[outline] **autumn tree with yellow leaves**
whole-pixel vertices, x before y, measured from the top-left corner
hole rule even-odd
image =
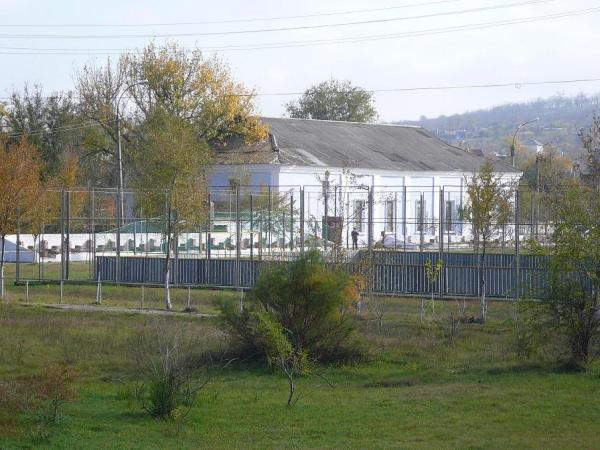
[[[229,66],[216,56],[206,59],[200,50],[186,50],[174,43],[161,46],[151,44],[136,54],[126,57],[127,78],[136,111],[144,120],[158,106],[171,115],[185,120],[192,124],[198,136],[212,146],[225,146],[231,138],[243,138],[248,144],[267,137],[266,127],[260,123],[254,105],[254,93],[233,79]]]
[[[41,176],[43,165],[39,150],[24,138],[12,145],[8,144],[5,138],[0,137],[0,196],[0,297],[4,298],[4,286],[5,244],[7,235],[15,232],[20,221],[35,210],[38,203],[41,184]]]

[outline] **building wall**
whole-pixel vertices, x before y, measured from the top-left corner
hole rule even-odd
[[[472,173],[442,172],[404,172],[367,169],[350,169],[327,167],[249,165],[242,168],[234,166],[221,166],[214,169],[214,174],[210,180],[213,186],[228,186],[230,179],[241,173],[246,174],[241,184],[255,185],[248,189],[258,193],[260,185],[276,185],[280,193],[288,193],[299,199],[300,188],[304,189],[305,219],[315,231],[322,226],[322,220],[325,215],[325,204],[327,199],[328,216],[343,217],[342,239],[349,239],[349,233],[355,226],[359,232],[359,241],[366,243],[368,237],[367,222],[368,216],[367,205],[369,188],[373,193],[373,241],[380,241],[382,232],[396,240],[414,244],[434,242],[440,237],[439,220],[441,209],[445,219],[443,226],[445,239],[455,242],[470,238],[470,228],[459,221],[458,212],[465,202],[465,177],[470,177]],[[329,192],[325,200],[324,180],[329,180]],[[506,181],[517,178],[517,173],[504,176]],[[422,200],[425,204],[422,219],[419,214]]]

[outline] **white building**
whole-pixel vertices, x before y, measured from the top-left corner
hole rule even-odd
[[[374,242],[380,240],[383,232],[388,240],[393,235],[393,245],[426,244],[438,242],[442,231],[446,242],[459,242],[469,238],[469,228],[460,223],[458,212],[465,199],[465,179],[479,170],[484,160],[483,156],[450,145],[420,127],[391,125],[280,118],[262,118],[263,122],[269,127],[269,139],[252,145],[233,145],[216,153],[216,161],[209,178],[214,200],[220,198],[218,192],[231,191],[230,186],[240,185],[243,192],[253,192],[255,199],[265,194],[266,190],[290,197],[292,211],[299,206],[299,197],[303,195],[303,215],[308,227],[318,235],[325,224],[338,229],[338,238],[347,242],[352,228],[356,228],[360,235],[360,243],[366,243],[369,233],[369,223]],[[521,175],[503,160],[493,160],[495,170],[508,183],[517,179]],[[369,219],[369,192],[373,197],[373,212]],[[441,216],[443,227],[439,226]]]

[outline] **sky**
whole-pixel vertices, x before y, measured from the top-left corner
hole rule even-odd
[[[204,1],[192,0],[108,0],[98,1],[66,0],[0,0],[0,98],[27,84],[41,84],[45,93],[73,88],[74,73],[85,64],[103,64],[108,57],[116,58],[119,51],[133,51],[151,42],[176,41],[185,47],[199,47],[211,55],[214,48],[229,65],[236,79],[262,94],[301,92],[311,85],[330,78],[348,80],[367,89],[379,90],[424,87],[510,83],[508,87],[380,92],[374,95],[380,121],[398,121],[458,113],[558,94],[600,93],[600,81],[532,86],[519,85],[514,83],[576,79],[600,78],[600,0],[370,0],[299,0],[295,1],[255,0]],[[259,95],[256,100],[261,115],[276,117],[285,115],[284,104],[298,95]],[[289,42],[303,42],[302,46],[289,46]],[[305,45],[307,41],[319,41],[318,45]],[[278,43],[278,48],[263,48]]]

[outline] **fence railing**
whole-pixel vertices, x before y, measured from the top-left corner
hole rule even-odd
[[[384,294],[436,294],[447,297],[466,296],[476,296],[480,294],[480,269],[478,255],[466,253],[445,253],[439,278],[432,280],[428,279],[425,267],[427,260],[434,264],[441,258],[440,252],[398,252],[373,250],[372,266],[373,291]],[[218,287],[247,289],[253,286],[262,268],[270,264],[285,264],[285,261],[179,258],[174,261],[170,276],[170,282],[175,285]],[[517,268],[514,255],[488,255],[486,259],[484,274],[486,295],[495,298],[515,298],[519,288],[519,295],[535,296],[544,289],[547,271],[545,259],[539,256],[519,255],[520,264]],[[164,284],[165,259],[140,257],[122,257],[119,266],[114,256],[99,256],[96,262],[96,277],[102,281],[138,284]],[[340,264],[349,266],[368,256],[366,250],[356,253]]]
[[[459,213],[465,202],[464,185],[416,186],[351,186],[321,185],[316,186],[231,186],[210,188],[206,204],[197,205],[207,211],[205,223],[187,224],[173,248],[175,284],[240,287],[251,286],[265,261],[293,259],[306,248],[318,248],[326,252],[332,248],[343,249],[351,258],[358,252],[365,251],[376,255],[375,284],[377,291],[391,293],[424,293],[433,289],[445,295],[478,295],[476,248],[470,225]],[[55,206],[43,221],[27,222],[25,215],[7,241],[13,243],[4,254],[13,263],[15,280],[97,280],[98,276],[107,281],[157,283],[162,281],[166,220],[161,211],[151,216],[136,206],[136,192],[124,190],[121,209],[118,191],[109,189],[68,189],[49,192],[42,200]],[[491,296],[506,297],[536,289],[540,271],[535,258],[524,254],[523,243],[534,240],[545,246],[553,229],[538,192],[521,190],[514,198],[513,213],[510,221],[499,226],[487,245],[486,289]],[[440,258],[445,262],[440,282],[431,287],[426,278],[423,265],[428,258],[434,261]]]

